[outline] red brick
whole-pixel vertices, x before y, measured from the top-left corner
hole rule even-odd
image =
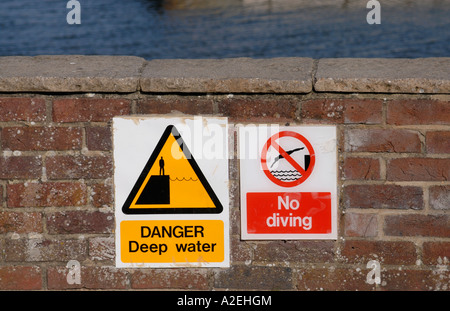
[[[366,128],[362,129],[348,129],[345,133],[345,151],[352,152],[421,152],[421,144],[418,132],[409,130],[397,129],[371,129]]]
[[[42,160],[40,156],[10,156],[6,157],[2,156],[4,157],[0,157],[0,179],[32,179],[39,178],[42,174]]]
[[[30,121],[40,122],[46,120],[46,107],[44,99],[32,98],[0,98],[0,122],[17,121]]]
[[[312,269],[304,268],[300,268],[298,272],[297,289],[301,291],[357,291],[366,291],[375,289],[377,285],[371,285],[366,282],[368,270],[364,269],[360,270],[353,268],[349,269],[343,268],[328,267],[330,268],[316,268]]]
[[[108,151],[112,150],[112,140],[111,129],[107,127],[86,127],[86,143],[89,150],[93,150]]]
[[[450,102],[434,100],[396,100],[388,102],[387,110],[387,124],[404,125],[409,125],[438,124],[446,125],[450,124]]]
[[[240,239],[240,235],[236,235],[232,234],[230,236],[230,250],[231,260],[233,263],[251,261],[253,257],[252,255],[253,253],[253,247],[250,245],[246,243],[242,243],[242,240]],[[237,213],[238,209],[232,209],[231,212],[233,213]],[[236,223],[232,221],[230,221],[230,225],[236,225]],[[236,229],[231,229],[232,233]],[[239,231],[235,232],[239,233]]]
[[[42,288],[42,281],[41,268],[34,266],[4,266],[0,268],[0,290],[38,290]]]
[[[449,291],[448,284],[450,284],[450,280],[448,271],[413,270],[413,269],[390,269],[381,272],[381,280],[382,282],[381,289],[387,291]]]
[[[344,218],[345,224],[345,228],[344,230],[345,236],[352,237],[373,237],[377,236],[378,232],[377,227],[378,229],[378,222],[376,214],[361,214],[346,212]]]
[[[129,100],[121,99],[104,99],[82,98],[73,98],[71,99],[58,99],[53,101],[53,121],[58,122],[106,122],[110,120],[115,116],[131,114],[131,104]]]
[[[423,250],[422,259],[423,263],[429,265],[443,265],[445,266],[449,264],[450,258],[450,242],[424,242],[422,248],[423,246]]]
[[[86,205],[87,201],[87,188],[85,184],[77,183],[62,182],[60,183],[54,182],[52,183],[29,183],[11,184],[7,185],[8,202],[7,200],[8,207],[50,207],[54,206],[58,207],[65,206],[79,206]]]
[[[5,259],[8,262],[20,262],[24,261],[29,262],[54,261],[84,260],[86,258],[87,250],[86,241],[78,239],[74,240],[62,239],[58,240],[40,239],[12,239],[6,240]]]
[[[429,201],[431,208],[438,210],[450,210],[450,186],[432,186],[434,187],[430,187],[429,191],[430,195],[430,199]]]
[[[58,212],[47,215],[46,221],[47,223],[47,229],[50,234],[66,234],[89,233],[109,233],[113,232],[114,222],[114,213],[84,211],[67,211],[65,212]]]
[[[380,179],[380,163],[378,159],[353,157],[348,157],[344,160],[343,169],[343,178],[347,180],[375,180]]]
[[[113,190],[111,185],[108,185],[101,183],[97,184],[92,185],[92,189],[91,194],[92,204],[96,207],[107,207],[112,206],[113,202]]]
[[[424,205],[423,200],[423,192],[422,187],[393,185],[349,185],[344,187],[344,203],[346,208],[363,208],[386,209],[423,209]]]
[[[115,241],[114,237],[97,237],[89,239],[89,256],[91,260],[114,260],[115,256]]]
[[[73,289],[125,289],[127,286],[127,272],[122,269],[118,269],[114,267],[105,267],[81,266],[80,284],[69,284],[67,281],[67,276],[70,271],[67,267],[60,267],[49,267],[47,274],[48,289],[52,290]]]
[[[385,224],[384,229],[385,235],[394,236],[413,236],[436,237],[450,237],[450,215],[433,215],[411,214],[406,215],[385,215]]]
[[[254,251],[254,261],[270,262],[283,262],[287,261],[304,262],[330,262],[334,260],[334,242],[328,241],[289,241],[287,242],[276,241],[272,242],[257,244]]]
[[[400,265],[415,264],[417,259],[417,254],[414,242],[381,241],[363,240],[345,240],[344,244],[341,251],[341,260],[347,263],[358,263],[365,264],[371,260],[377,260],[382,264],[395,264]]]
[[[216,271],[214,279],[214,288],[237,290],[294,290],[293,281],[293,272],[291,268],[279,266],[253,266],[235,265],[228,269],[223,269]]]
[[[151,269],[153,270],[139,271],[132,274],[131,283],[131,287],[134,289],[174,289],[197,290],[209,290],[209,282],[208,275],[203,270],[171,269]]]
[[[251,98],[234,98],[230,99],[224,99],[218,102],[218,109],[219,113],[230,118],[232,121],[253,122],[262,122],[266,121],[281,122],[292,122],[298,120],[297,114],[298,106],[296,100],[283,99]]]
[[[450,131],[433,131],[431,132],[427,132],[426,137],[427,153],[450,153]]]
[[[162,98],[155,98],[140,100],[137,103],[136,110],[138,114],[165,114],[173,112],[179,112],[194,115],[209,114],[213,114],[213,100],[209,99],[202,98],[184,97],[166,97]]]
[[[348,124],[353,123],[376,124],[381,123],[382,117],[382,100],[372,100],[368,99],[364,100],[356,99],[316,99],[314,100],[309,100],[302,103],[301,116],[302,120],[306,122],[313,121],[317,121],[320,123],[343,123]]]
[[[0,212],[0,234],[11,232],[20,233],[32,233],[34,232],[39,233],[43,232],[43,226],[42,217],[41,213],[33,212],[12,212],[7,211],[3,212]]]
[[[8,128],[4,128],[2,132],[2,147],[6,149],[26,151],[27,150],[35,151],[56,150],[70,150],[81,149],[82,139],[82,133],[81,129],[77,128],[53,127],[12,127]]]
[[[82,155],[70,156],[64,155],[66,156],[59,156],[47,157],[46,162],[46,172],[49,179],[70,179],[87,178],[85,179],[99,178],[104,179],[112,176],[112,161],[110,156],[86,156]]]
[[[450,180],[450,159],[446,158],[400,158],[389,160],[387,164],[387,179],[394,181],[446,181]]]

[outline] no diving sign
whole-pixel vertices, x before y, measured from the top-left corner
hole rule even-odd
[[[336,128],[332,126],[301,126],[295,127],[259,126],[250,125],[239,127],[239,145],[241,200],[242,239],[337,239],[337,167]]]

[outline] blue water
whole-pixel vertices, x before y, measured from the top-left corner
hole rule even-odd
[[[366,22],[367,0],[206,0],[79,0],[81,7],[81,25],[68,25],[65,17],[70,10],[66,8],[67,0],[0,0],[0,55],[84,54],[89,55],[134,55],[149,59],[164,58],[287,57],[445,57],[450,56],[450,0],[399,0],[381,1],[381,25],[370,25]]]

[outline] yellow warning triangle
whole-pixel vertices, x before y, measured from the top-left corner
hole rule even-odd
[[[178,131],[173,125],[169,125],[164,132],[123,206],[122,211],[126,214],[169,214],[192,213],[221,213],[223,209],[221,204],[207,180],[187,147]]]

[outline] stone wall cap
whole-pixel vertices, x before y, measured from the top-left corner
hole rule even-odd
[[[313,58],[280,58],[262,59],[240,58],[229,58],[227,59],[188,59],[154,60],[149,61],[142,72],[141,85],[141,90],[145,92],[177,92],[208,93],[308,93],[312,91],[312,82]]]
[[[69,55],[30,56],[12,56],[0,57],[0,92],[71,93],[69,92],[130,93],[138,91],[153,93],[227,93],[304,94],[312,92],[339,92],[427,94],[450,94],[450,58],[383,59],[379,58],[327,58],[316,60],[309,58],[295,57],[260,59],[246,58],[204,59],[162,59],[146,61],[142,58],[133,56]]]
[[[388,58],[336,58],[332,59],[320,59],[315,76],[314,90],[318,92],[352,92],[377,93],[450,93],[450,58],[418,58],[414,59]]]
[[[22,56],[0,57],[0,91],[5,92],[115,92],[135,92],[138,88],[139,83],[140,71],[145,62],[145,59],[132,56],[95,56],[73,55],[56,55],[54,56],[38,56],[32,57]]]

